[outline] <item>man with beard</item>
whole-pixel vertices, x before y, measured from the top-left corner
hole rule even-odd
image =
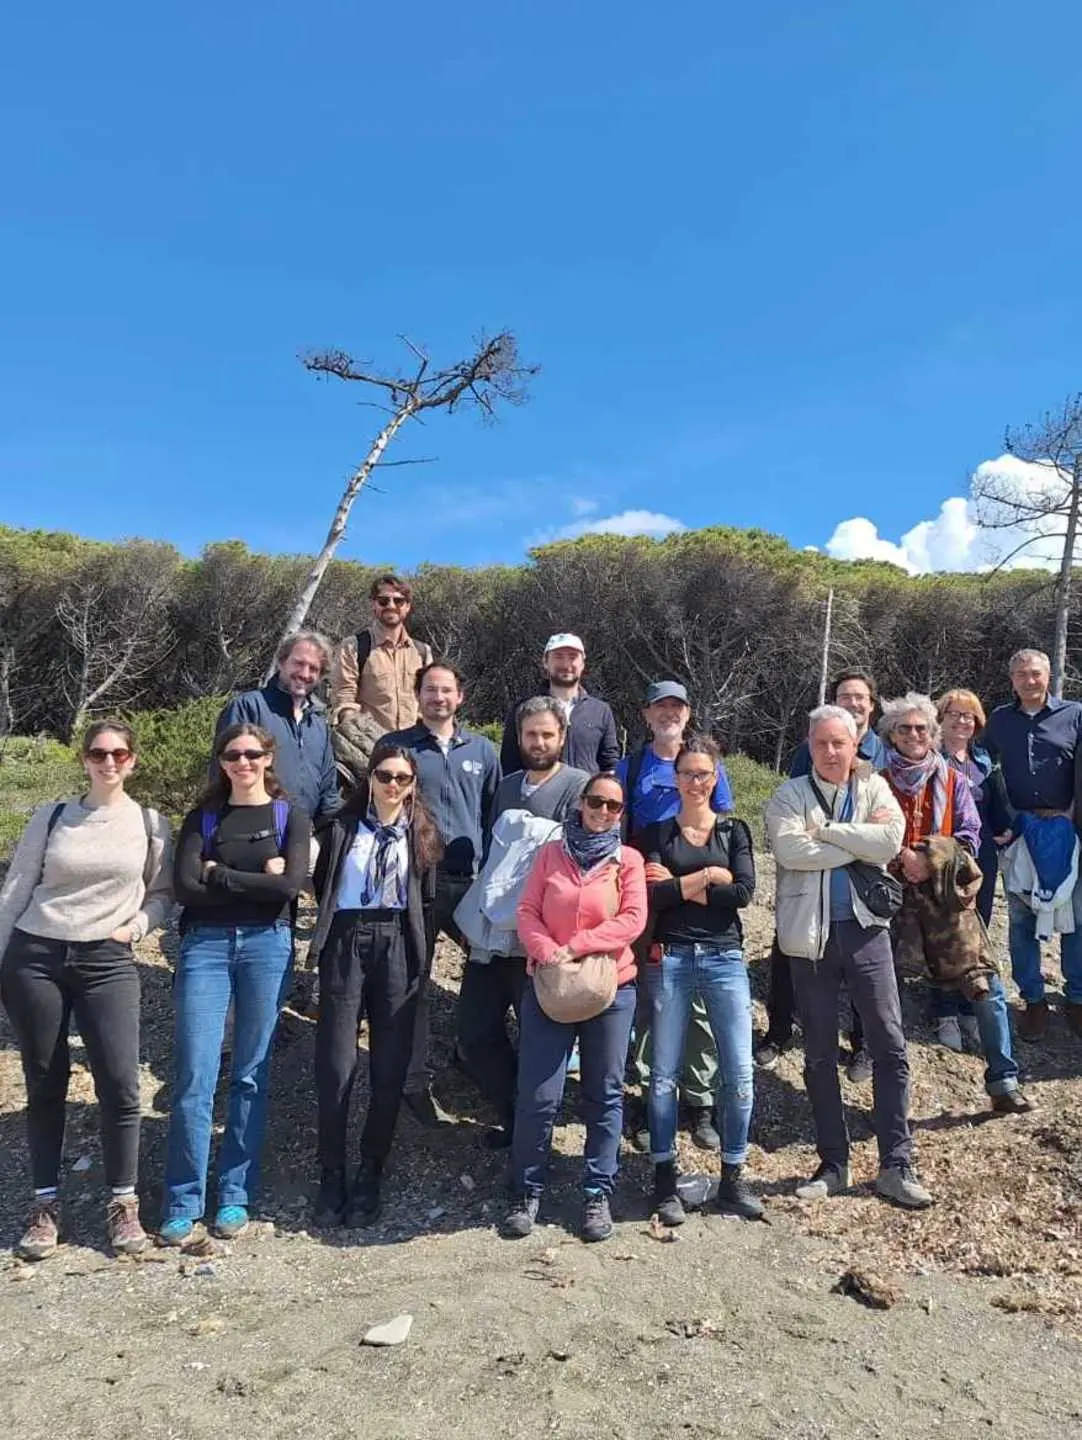
[[[586,662],[584,644],[578,636],[570,633],[559,633],[551,636],[546,643],[542,664],[548,683],[548,695],[562,704],[568,722],[561,759],[569,766],[592,774],[613,769],[620,755],[614,716],[608,704],[587,693],[581,682]],[[517,719],[518,704],[511,708],[505,722],[500,759],[504,773],[510,774],[525,767],[527,758],[520,753]]]
[[[627,795],[627,833],[631,844],[652,824],[671,818],[681,808],[675,773],[675,761],[692,714],[685,686],[675,681],[657,681],[648,686],[643,714],[651,739],[647,744],[618,763],[616,770]],[[717,1152],[721,1145],[714,1119],[717,1054],[704,1003],[696,997],[688,1028],[680,1097],[686,1109],[693,1142],[700,1148]],[[645,1093],[649,1083],[650,1034],[646,978],[642,972],[649,947],[648,934],[634,947],[641,967],[632,1061],[633,1070]],[[713,810],[722,815],[733,809],[731,789],[724,767],[720,764],[711,803]],[[650,1149],[644,1109],[629,1107],[629,1127],[637,1147]]]
[[[452,915],[472,882],[486,847],[494,799],[501,777],[499,758],[491,741],[458,725],[455,716],[464,698],[462,676],[448,661],[435,661],[419,670],[415,681],[421,719],[413,726],[387,735],[387,742],[409,748],[416,757],[420,790],[445,844],[444,854],[437,871],[435,897],[428,915],[428,956],[417,1011],[413,1051],[404,1091],[405,1104],[422,1124],[432,1125],[442,1123],[431,1094],[427,1062],[428,1040],[428,990],[436,939],[441,931],[461,946],[461,937]]]
[[[500,1115],[500,1124],[486,1134],[486,1143],[493,1148],[505,1148],[511,1144],[517,1058],[506,1027],[509,1010],[517,1016],[526,979],[526,953],[477,953],[472,949],[464,973],[457,1011],[457,1033],[460,1058],[485,1097]],[[567,724],[562,705],[548,696],[530,698],[518,707],[518,743],[527,768],[504,777],[497,789],[492,812],[492,829],[506,812],[517,811],[562,824],[575,805],[589,777],[586,772],[563,764],[559,758],[565,744]],[[523,883],[528,866],[521,866]],[[477,883],[485,884],[486,870]]]

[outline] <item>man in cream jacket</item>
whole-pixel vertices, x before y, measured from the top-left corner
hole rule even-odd
[[[805,1042],[805,1084],[813,1110],[820,1164],[814,1176],[795,1192],[802,1199],[826,1198],[850,1187],[849,1146],[837,1067],[839,990],[843,978],[864,1023],[867,1047],[873,1058],[874,1120],[880,1159],[876,1193],[906,1208],[921,1209],[933,1203],[912,1167],[912,1140],[908,1121],[909,1069],[890,940],[889,921],[872,913],[857,891],[849,867],[856,861],[882,870],[902,849],[904,817],[885,780],[857,758],[857,733],[853,717],[839,706],[823,705],[809,714],[810,774],[784,782],[766,807],[765,821],[777,865],[777,928],[780,950],[792,958],[794,990]]]

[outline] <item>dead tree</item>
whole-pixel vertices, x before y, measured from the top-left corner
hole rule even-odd
[[[342,494],[323,545],[312,566],[285,625],[283,636],[301,628],[328,566],[344,535],[352,505],[377,467],[418,462],[387,462],[383,457],[392,440],[406,423],[438,409],[450,413],[466,407],[476,410],[484,421],[494,420],[498,403],[521,404],[526,400],[528,383],[540,367],[521,362],[515,337],[507,331],[490,338],[482,336],[470,357],[435,371],[426,352],[402,336],[417,362],[409,375],[389,375],[372,370],[366,361],[357,362],[339,349],[310,355],[303,360],[308,371],[358,383],[384,393],[382,400],[361,402],[384,411],[389,417],[375,436],[363,461],[350,476]]]
[[[1023,531],[1023,538],[998,559],[997,569],[1035,544],[1053,542],[1058,555],[1058,571],[1055,588],[1055,618],[1051,662],[1051,691],[1061,697],[1066,666],[1072,574],[1079,535],[1079,514],[1082,503],[1082,392],[1069,396],[1060,409],[1046,414],[1040,422],[1005,434],[1006,451],[1035,467],[1032,484],[999,472],[976,478],[973,488],[979,523],[986,529]]]

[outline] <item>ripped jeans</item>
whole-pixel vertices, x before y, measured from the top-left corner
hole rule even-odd
[[[752,1020],[750,985],[743,954],[739,949],[720,950],[712,944],[664,944],[660,961],[646,966],[653,1050],[648,1106],[651,1158],[655,1164],[674,1159],[678,1112],[678,1088],[691,1006],[696,993],[704,1000],[718,1053],[716,1108],[724,1163],[738,1165],[745,1161],[753,1099]]]

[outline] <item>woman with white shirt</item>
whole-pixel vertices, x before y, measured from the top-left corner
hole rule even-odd
[[[442,853],[442,841],[418,791],[416,759],[408,748],[381,740],[372,751],[367,777],[324,830],[313,883],[321,905],[309,955],[319,958],[320,995],[315,1064],[318,1105],[319,1192],[314,1219],[318,1226],[371,1224],[379,1215],[381,1175],[392,1141],[411,1053],[414,1021],[426,959],[425,912],[434,893],[435,867]],[[370,1100],[360,1147],[362,1159],[351,1188],[346,1182],[349,1105],[358,1065],[357,1032],[362,1014],[368,1019]]]

